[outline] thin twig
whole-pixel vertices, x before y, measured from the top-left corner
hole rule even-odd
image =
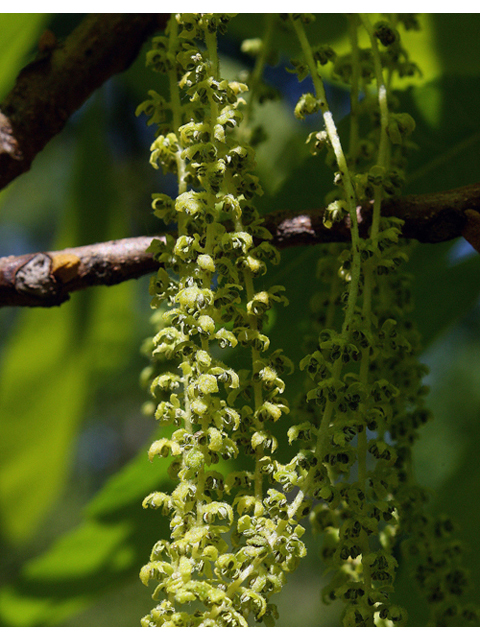
[[[33,253],[25,255],[0,258],[0,306],[42,306],[46,307],[57,306],[68,300],[71,292],[97,285],[112,285],[153,272],[159,265],[147,250],[152,238],[143,236],[100,243],[58,251]]]

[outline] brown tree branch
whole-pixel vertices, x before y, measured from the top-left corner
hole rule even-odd
[[[438,193],[404,196],[386,201],[382,206],[382,215],[400,218],[404,223],[402,230],[403,237],[418,240],[424,243],[436,243],[450,240],[463,235],[475,246],[472,228],[476,218],[475,213],[480,210],[480,182],[470,185]],[[351,241],[349,219],[328,229],[323,224],[323,210],[315,209],[300,212],[286,211],[278,211],[268,217],[267,226],[274,235],[277,246],[291,246],[297,244],[314,244],[322,242],[342,242]],[[360,236],[366,237],[371,222],[372,204],[364,204],[356,210],[359,221]]]
[[[0,306],[57,306],[68,300],[70,292],[96,285],[112,285],[153,272],[160,266],[146,250],[154,237],[141,236],[57,251],[0,258]],[[480,183],[438,193],[402,197],[385,203],[382,209],[382,215],[398,217],[404,220],[403,237],[413,238],[425,243],[437,243],[463,236],[479,251],[480,244]],[[284,210],[269,215],[265,224],[272,234],[274,244],[280,248],[297,245],[350,241],[350,225],[348,219],[327,229],[322,223],[323,209],[296,212]],[[367,236],[371,215],[371,203],[357,209],[361,237]]]
[[[112,285],[153,272],[159,265],[150,253],[146,252],[152,238],[144,236],[100,243],[58,251],[33,253],[25,255],[0,258],[0,306],[57,306],[68,300],[70,292],[98,285]]]
[[[127,69],[137,56],[142,44],[154,31],[165,27],[169,14],[90,14],[82,22],[62,43],[58,43],[49,31],[39,44],[39,53],[36,59],[21,71],[12,90],[0,106],[0,190],[21,174],[28,171],[35,157],[53,137],[61,131],[69,117],[84,103],[87,98],[111,76]]]

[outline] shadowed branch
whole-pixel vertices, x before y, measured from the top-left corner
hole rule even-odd
[[[69,118],[97,88],[113,75],[127,69],[136,58],[142,45],[152,33],[165,27],[169,14],[89,14],[81,23],[62,43],[57,43],[55,37],[51,32],[47,32],[39,44],[39,52],[35,60],[22,69],[13,88],[0,105],[0,190],[29,169],[35,157],[55,135],[61,131]]]

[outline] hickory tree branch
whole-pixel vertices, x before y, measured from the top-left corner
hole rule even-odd
[[[0,306],[57,306],[68,300],[71,292],[95,285],[112,285],[153,272],[159,268],[159,264],[147,250],[154,237],[141,236],[51,252],[41,252],[19,256],[0,258]],[[403,236],[427,243],[436,243],[464,236],[479,252],[480,243],[480,183],[433,194],[404,196],[383,203],[383,215],[394,216],[403,219]],[[265,225],[272,234],[272,241],[278,248],[329,242],[350,242],[350,226],[348,218],[328,229],[323,225],[323,208],[297,212],[287,210],[277,211],[267,216]],[[371,217],[372,203],[357,208],[360,236],[366,236]]]
[[[35,157],[55,135],[61,131],[69,118],[86,100],[91,94],[113,75],[127,69],[136,58],[144,42],[157,30],[165,27],[169,14],[91,14],[86,16],[76,29],[62,42],[57,42],[53,33],[47,32],[40,41],[38,54],[35,60],[22,69],[11,92],[7,96],[0,106],[0,190],[29,169]]]

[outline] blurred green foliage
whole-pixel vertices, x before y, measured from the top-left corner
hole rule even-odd
[[[154,541],[168,534],[168,524],[158,513],[141,509],[144,495],[167,484],[166,464],[147,462],[146,449],[156,426],[140,414],[145,397],[137,382],[143,363],[139,347],[149,331],[148,278],[74,294],[71,301],[57,309],[0,310],[0,624],[16,626],[135,625],[150,606],[150,595],[136,577]],[[143,53],[127,72],[110,80],[75,114],[64,131],[36,159],[31,172],[18,178],[0,197],[0,245],[1,255],[79,245],[132,235],[156,233],[158,226],[150,211],[150,193],[173,188],[171,182],[148,167],[148,149],[152,133],[132,114],[148,90],[162,81],[145,70]],[[475,460],[480,449],[480,326],[479,322],[480,260],[462,240],[433,246],[417,246],[409,266],[416,279],[416,320],[426,344],[423,359],[430,365],[431,405],[434,415],[416,449],[419,482],[432,489],[432,510],[448,513],[459,525],[475,587],[473,598],[480,602],[480,555],[478,548],[480,470]],[[409,34],[409,46],[424,75],[398,97],[417,122],[414,140],[419,149],[411,152],[409,193],[424,193],[479,181],[480,40],[476,36],[480,23],[478,14],[438,14],[422,16],[423,32]],[[258,205],[264,213],[280,208],[300,209],[321,205],[331,186],[331,174],[318,159],[309,158],[305,142],[307,127],[319,126],[313,116],[303,127],[291,116],[291,95],[308,89],[293,86],[283,73],[286,57],[268,76],[285,91],[282,101],[262,107],[259,117],[270,137],[259,147],[257,164],[266,195]],[[268,273],[269,284],[285,284],[290,303],[271,319],[271,343],[298,362],[308,324],[308,301],[315,288],[316,247],[284,249],[281,264]],[[40,31],[48,25],[62,37],[83,17],[76,14],[1,14],[0,97],[6,94],[20,68],[33,57]],[[309,558],[278,599],[282,626],[331,626],[337,623],[335,607],[320,607],[321,567],[314,539],[309,546]],[[242,38],[262,35],[262,14],[240,14],[222,43],[224,72],[232,75],[249,63],[238,49]],[[401,559],[397,600],[409,608],[411,626],[425,624],[424,608],[413,587],[408,565]],[[342,49],[346,38],[344,16],[326,13],[312,25],[312,36]],[[288,400],[292,400],[303,387],[298,371],[288,379]],[[332,101],[341,117],[346,108],[341,88],[332,87]],[[277,40],[287,56],[296,52],[288,32]]]

